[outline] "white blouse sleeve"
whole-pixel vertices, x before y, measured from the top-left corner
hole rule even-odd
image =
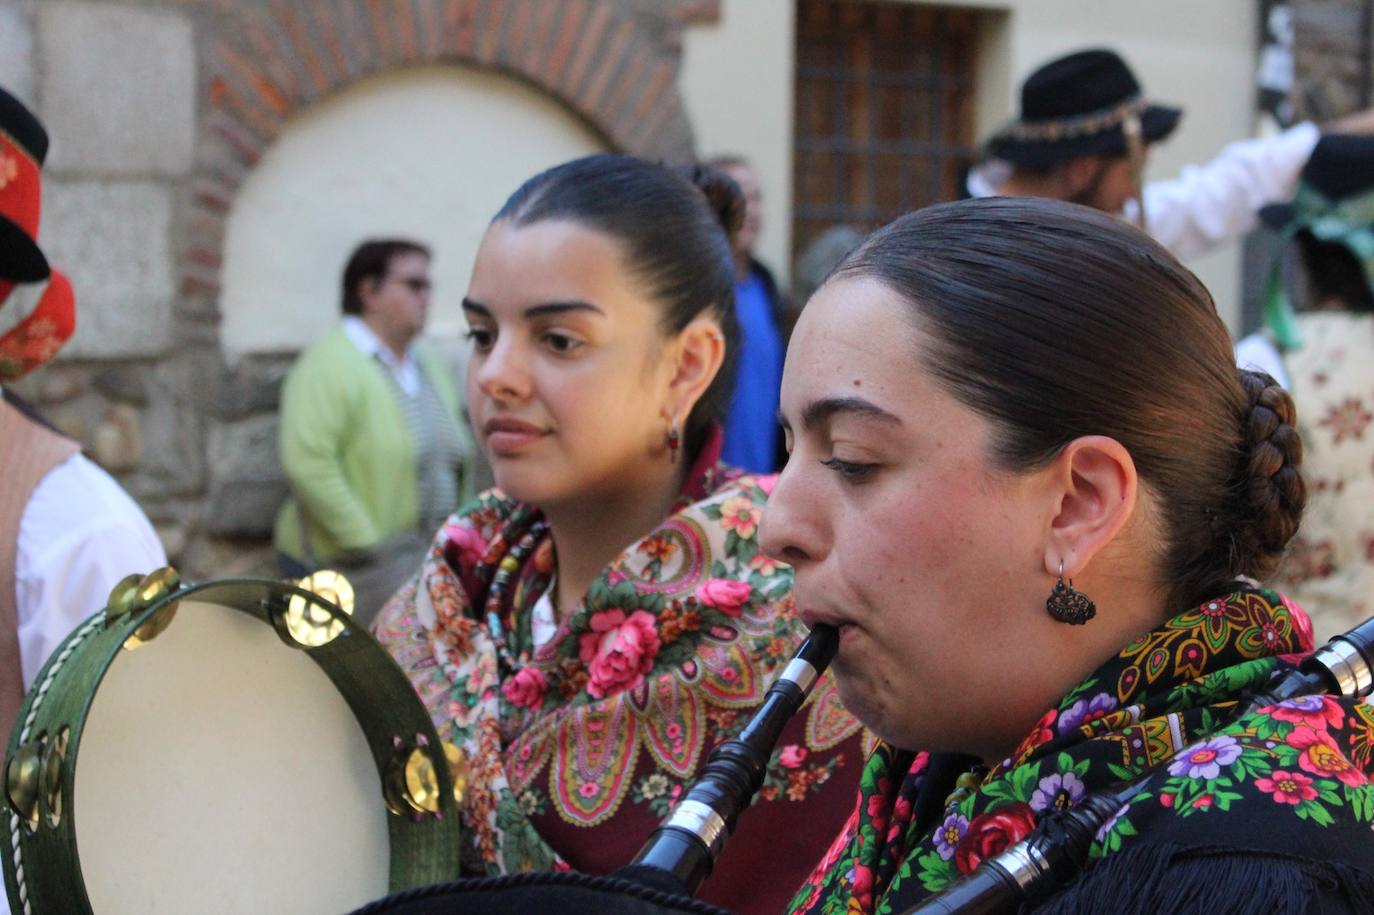
[[[78,624],[104,607],[112,586],[130,573],[147,573],[167,564],[165,552],[146,516],[109,474],[78,453],[52,469],[36,486],[21,516],[16,559],[16,595],[18,602],[18,631],[24,688],[28,689],[47,657]]]
[[[1203,165],[1187,165],[1177,178],[1146,183],[1143,192],[1148,233],[1181,259],[1188,260],[1247,233],[1258,225],[1258,211],[1265,205],[1288,201],[1295,194],[1300,173],[1321,135],[1317,125],[1303,122],[1274,137],[1238,141],[1227,146],[1211,161]],[[1129,219],[1135,217],[1133,201],[1125,213]]]

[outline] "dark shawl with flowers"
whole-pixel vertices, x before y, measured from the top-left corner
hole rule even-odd
[[[773,477],[743,477],[706,462],[694,469],[684,495],[669,517],[604,570],[575,614],[562,621],[551,643],[532,649],[529,615],[553,574],[552,544],[537,512],[492,491],[458,513],[440,532],[417,580],[392,599],[375,625],[375,632],[408,674],[444,737],[462,748],[469,777],[462,812],[465,874],[492,874],[551,868],[603,873],[628,863],[717,743],[739,732],[806,632],[795,616],[790,569],[761,555],[756,530]],[[857,721],[842,708],[832,680],[824,678],[808,706],[789,725],[770,763],[758,803],[740,818],[740,828],[701,897],[736,911],[778,913],[839,829],[853,799],[864,750]],[[496,603],[518,670],[499,666],[485,610],[503,563],[509,584]]]
[[[792,902],[793,913],[898,913],[949,885],[978,864],[1028,834],[1047,811],[1074,804],[1088,791],[1134,780],[1148,770],[1144,788],[1095,838],[1089,870],[1042,911],[1090,913],[1374,911],[1374,787],[1369,784],[1374,748],[1374,708],[1321,696],[1300,698],[1238,718],[1245,699],[1312,649],[1310,623],[1303,611],[1270,591],[1241,591],[1179,615],[1122,650],[1042,717],[1010,758],[999,765],[964,799],[945,802],[964,760],[879,746],[864,769],[858,808],[824,861]]]

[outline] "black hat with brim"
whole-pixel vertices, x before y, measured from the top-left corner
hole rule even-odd
[[[1180,108],[1146,102],[1137,79],[1119,55],[1104,48],[1074,53],[1046,64],[1028,77],[1022,87],[1020,117],[988,140],[987,155],[1025,167],[1046,167],[1085,156],[1120,156],[1129,152],[1123,123],[1132,115],[1140,118],[1142,138],[1147,145],[1167,138],[1177,126],[1183,113]]]

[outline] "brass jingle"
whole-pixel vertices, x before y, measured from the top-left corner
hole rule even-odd
[[[174,568],[169,566],[158,569],[144,577],[138,588],[138,609],[144,609],[166,596],[172,593],[180,587],[181,581],[179,574]]]
[[[453,783],[453,794],[455,802],[460,805],[463,803],[469,778],[469,766],[467,756],[463,751],[450,741],[443,741],[442,745],[449,768]]]
[[[329,569],[321,569],[297,581],[297,586],[314,594],[334,604],[347,614],[353,615],[355,607],[355,594],[353,586],[342,573]]]
[[[180,575],[173,567],[163,567],[144,577],[136,589],[135,610],[145,609],[176,591],[181,585]],[[175,617],[180,602],[174,601],[167,604],[141,625],[125,640],[124,649],[133,650],[155,638],[169,626]]]
[[[383,782],[383,792],[387,807],[394,815],[437,813],[439,809],[439,785],[433,761],[423,747],[412,747],[407,751],[403,744],[390,764]]]
[[[106,626],[113,625],[121,617],[133,611],[137,602],[138,592],[138,587],[145,577],[138,573],[132,573],[119,581],[110,592],[105,612]]]
[[[144,623],[136,628],[132,634],[126,639],[123,647],[127,650],[133,650],[151,641],[164,631],[171,623],[175,617],[180,601],[169,603],[155,613]]]
[[[60,823],[63,811],[62,798],[62,778],[66,752],[69,741],[69,729],[64,726],[53,739],[48,742],[42,761],[42,789],[47,812],[47,822],[52,827],[57,827]]]
[[[439,808],[440,787],[433,761],[429,754],[417,746],[409,755],[405,765],[405,778],[406,800],[418,812],[438,813]]]
[[[332,570],[320,570],[295,582],[296,586],[313,594],[316,600],[297,594],[291,596],[278,627],[279,631],[284,630],[289,639],[302,647],[311,648],[327,644],[339,636],[345,628],[344,624],[323,601],[331,603],[344,613],[352,615],[354,602],[354,592],[352,586],[342,574]]]
[[[30,831],[36,830],[39,824],[38,798],[40,787],[41,757],[43,740],[41,738],[18,747],[7,765],[6,778],[6,798],[12,810],[27,826]]]

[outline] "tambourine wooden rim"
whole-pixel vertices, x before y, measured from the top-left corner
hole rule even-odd
[[[368,632],[341,609],[317,594],[273,580],[229,579],[177,588],[134,613],[99,612],[78,627],[44,665],[24,701],[6,747],[6,795],[0,798],[0,856],[6,888],[15,915],[37,911],[92,912],[81,873],[74,824],[79,812],[73,807],[75,765],[84,728],[101,681],[129,639],[153,638],[181,601],[189,597],[235,609],[275,628],[285,643],[310,655],[346,701],[363,733],[379,776],[379,803],[386,803],[390,851],[390,893],[458,877],[459,822],[453,790],[421,790],[418,799],[408,792],[406,781],[419,764],[433,787],[454,785],[446,755],[427,713],[403,672]],[[23,747],[28,758],[37,758],[37,739],[44,737],[42,763],[53,798],[44,790],[37,790],[37,827],[33,828],[12,809],[14,760]],[[332,617],[329,641],[313,646],[295,641],[285,622],[293,597]],[[61,675],[62,689],[51,689]]]

